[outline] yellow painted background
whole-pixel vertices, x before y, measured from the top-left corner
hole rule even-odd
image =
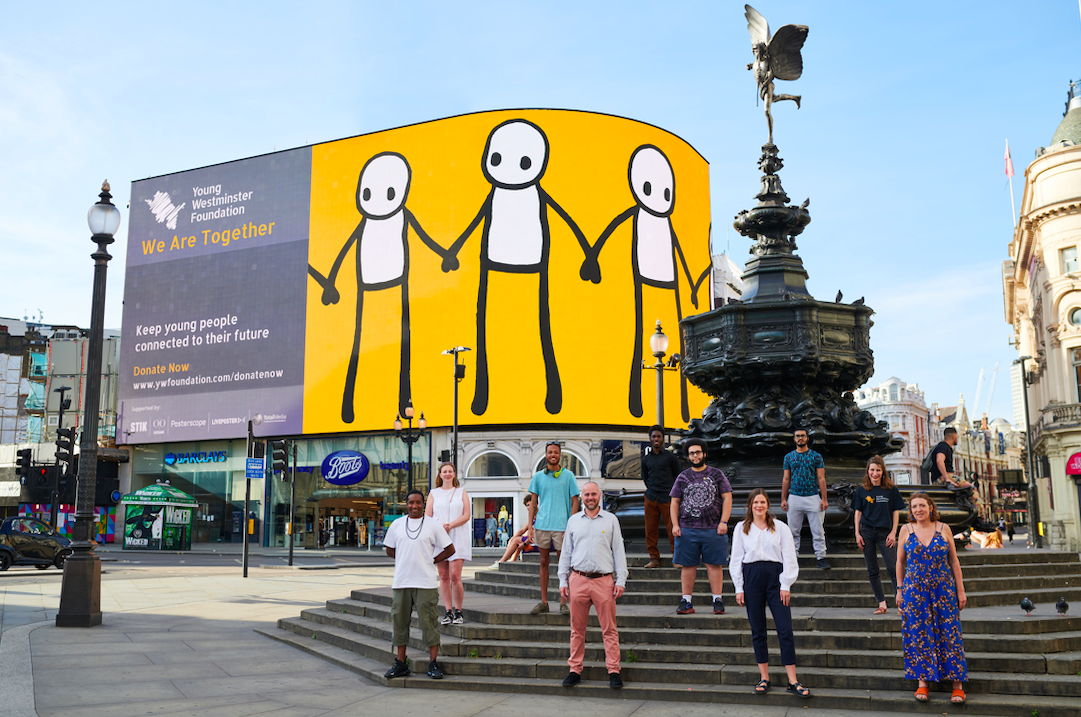
[[[602,283],[583,282],[579,274],[584,257],[577,239],[562,218],[549,208],[551,239],[549,267],[553,343],[563,389],[563,409],[553,416],[544,409],[545,382],[539,335],[537,274],[490,273],[488,297],[489,401],[487,412],[477,417],[469,410],[474,394],[477,338],[476,315],[482,225],[477,228],[458,254],[460,269],[443,273],[440,258],[409,230],[412,397],[418,416],[422,410],[431,427],[452,424],[453,358],[439,353],[458,344],[475,349],[461,355],[468,369],[459,387],[460,425],[572,423],[649,426],[655,420],[655,370],[642,372],[644,416],[635,419],[627,406],[635,320],[630,219],[610,236],[600,256]],[[359,171],[378,152],[393,151],[404,155],[413,171],[406,206],[441,247],[448,248],[475,217],[491,188],[480,168],[488,133],[503,121],[521,117],[541,127],[549,141],[549,161],[539,185],[574,219],[592,246],[613,218],[635,204],[626,178],[631,153],[642,144],[654,144],[666,154],[674,169],[676,202],[671,220],[695,280],[710,265],[708,163],[682,139],[655,127],[619,117],[561,110],[513,110],[471,114],[313,146],[309,264],[325,276],[360,219],[355,199]],[[308,277],[304,433],[390,429],[397,410],[400,352],[400,287],[366,293],[362,321],[362,343],[354,403],[356,418],[350,425],[341,420],[342,393],[355,330],[357,245],[347,255],[336,280],[340,302],[324,307],[320,285]],[[678,326],[673,291],[644,287],[643,356],[653,363],[647,340],[658,317],[671,340],[669,354],[679,350]],[[709,277],[701,285],[695,310],[681,264],[677,267],[683,316],[709,310]],[[665,423],[680,427],[679,375],[665,374]],[[690,418],[700,417],[709,398],[690,385]]]

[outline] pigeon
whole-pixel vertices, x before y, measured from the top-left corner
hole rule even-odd
[[[1029,598],[1026,597],[1021,600],[1020,606],[1026,613],[1028,616],[1035,608],[1035,606]]]
[[[1066,600],[1065,597],[1061,597],[1059,601],[1056,604],[1056,609],[1059,615],[1065,616],[1069,609],[1069,605]]]
[[[835,303],[839,303],[842,301],[843,295],[842,291],[840,289],[837,294],[835,299]]]
[[[865,302],[865,297],[860,297],[860,298],[853,302],[852,305],[855,306],[863,306]]]

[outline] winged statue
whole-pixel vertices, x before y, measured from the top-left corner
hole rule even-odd
[[[772,144],[773,121],[771,109],[773,101],[792,100],[799,108],[801,99],[800,95],[777,94],[774,90],[773,80],[798,80],[802,73],[803,65],[801,51],[809,30],[808,26],[788,24],[781,27],[771,36],[767,20],[750,5],[745,5],[745,13],[751,38],[754,61],[746,66],[748,70],[752,70],[759,89],[759,95],[764,100],[769,132],[769,143]]]

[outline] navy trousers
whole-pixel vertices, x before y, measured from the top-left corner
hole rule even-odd
[[[782,563],[761,561],[742,565],[744,582],[744,599],[748,617],[752,631],[752,638],[757,664],[768,663],[767,627],[765,609],[768,604],[773,617],[779,641],[782,665],[796,665],[796,659],[790,607],[782,604],[780,596],[780,575],[782,571]]]

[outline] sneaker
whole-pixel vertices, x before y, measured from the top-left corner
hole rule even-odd
[[[390,669],[385,674],[385,679],[391,679],[410,675],[411,672],[406,662],[395,659],[394,663]]]
[[[695,611],[691,603],[686,600],[681,598],[681,600],[677,609],[677,614],[693,614]]]
[[[562,684],[563,687],[572,687],[576,685],[581,682],[581,678],[580,674],[572,671],[568,675],[563,681]]]
[[[453,624],[460,625],[464,623],[464,617],[462,611],[459,609],[455,609],[453,616]]]
[[[827,570],[831,569],[831,565],[823,558],[818,558],[816,562],[816,567],[823,570]]]
[[[529,614],[532,615],[538,615],[543,613],[547,613],[550,611],[549,606],[547,602],[538,602],[531,610]]]
[[[713,614],[725,614],[725,607],[722,598],[716,598],[713,602]]]
[[[451,610],[447,610],[444,616],[440,620],[440,625],[448,625],[452,623],[454,615]]]
[[[623,683],[621,677],[619,673],[609,673],[610,688],[619,689],[623,687]]]
[[[569,604],[565,602],[560,604],[560,614],[569,616],[570,613],[569,608]]]
[[[445,675],[435,660],[434,660],[429,663],[427,671],[428,676],[433,679],[440,679]]]

